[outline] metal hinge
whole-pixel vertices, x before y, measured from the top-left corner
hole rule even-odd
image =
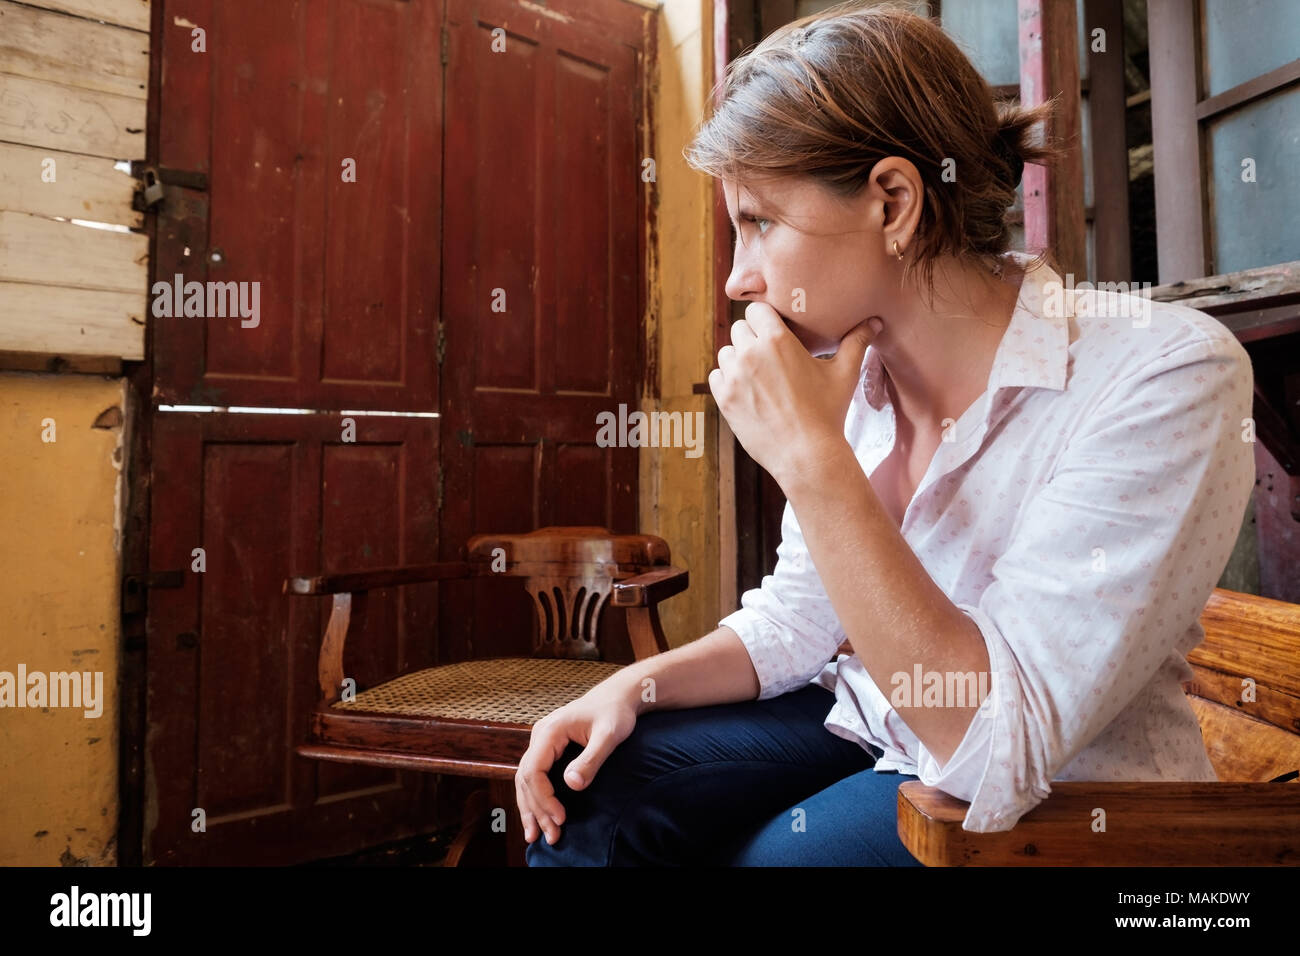
[[[438,468],[436,494],[436,509],[438,513],[441,513],[443,506],[444,470],[440,462]]]
[[[444,66],[449,62],[449,32],[444,24],[441,34],[441,61]]]
[[[121,594],[122,612],[129,614],[143,613],[146,608],[145,595],[148,590],[183,588],[185,584],[184,570],[174,570],[162,572],[149,572],[124,576]]]
[[[185,576],[183,569],[163,572],[149,572],[124,576],[121,590],[122,636],[123,646],[126,651],[135,652],[144,651],[147,641],[147,591],[165,588],[184,588]]]
[[[443,364],[446,348],[446,340],[444,322],[440,317],[437,324],[436,347],[436,360],[439,367]]]

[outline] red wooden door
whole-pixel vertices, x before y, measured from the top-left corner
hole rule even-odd
[[[421,0],[159,0],[161,76],[155,160],[161,167],[207,175],[204,190],[169,186],[158,222],[155,279],[260,284],[258,321],[213,317],[153,318],[149,566],[153,572],[181,570],[181,588],[149,592],[145,678],[147,691],[142,856],[145,863],[284,863],[342,853],[453,820],[462,780],[302,760],[293,754],[315,700],[315,665],[326,604],[283,597],[279,585],[290,574],[434,561],[480,530],[526,530],[548,523],[599,523],[624,532],[636,528],[636,448],[597,448],[595,414],[637,402],[641,389],[645,199],[643,79],[653,14],[624,0],[524,6]],[[424,585],[373,594],[366,631],[349,639],[346,668],[362,687],[412,667],[524,649],[531,620],[521,594],[504,610],[451,585]],[[490,60],[491,30],[505,28],[512,59]],[[483,302],[493,288],[508,289],[508,312],[494,314]],[[613,629],[614,657],[627,657],[625,631]]]
[[[150,592],[148,622],[143,858],[146,863],[283,863],[332,855],[432,826],[432,776],[306,761],[293,753],[316,697],[314,673],[325,604],[284,597],[280,583],[291,573],[434,561],[438,553],[436,501],[438,377],[435,346],[439,286],[441,117],[440,0],[166,0],[154,46],[161,58],[157,161],[162,167],[206,174],[206,190],[169,187],[158,221],[155,279],[248,284],[246,302],[260,306],[256,317],[151,318],[154,389],[149,559],[151,571],[183,570],[182,588]],[[436,588],[430,585],[377,594],[378,616],[348,642],[348,671],[363,686],[435,660]],[[241,415],[232,406],[297,411]],[[175,405],[219,406],[216,410],[166,411]],[[342,414],[347,410],[386,411],[389,415]]]
[[[643,158],[652,156],[644,127],[645,64],[652,56],[653,12],[623,0],[564,0],[541,7],[499,0],[451,0],[448,7],[443,300],[444,335],[442,548],[445,559],[454,557],[471,532],[524,532],[545,525],[602,525],[617,533],[637,532],[637,449],[597,445],[597,414],[639,408],[644,366],[644,245],[650,182],[642,182]],[[450,660],[527,653],[534,609],[516,582],[480,579],[462,590],[444,589],[441,602],[444,648]],[[620,614],[602,618],[602,636],[613,659],[632,660]]]

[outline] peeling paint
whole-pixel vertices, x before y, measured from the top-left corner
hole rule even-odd
[[[60,865],[64,867],[87,867],[91,866],[91,861],[85,857],[77,857],[71,852],[70,842],[59,858]]]
[[[120,406],[114,405],[103,410],[96,418],[91,427],[101,429],[109,429],[120,427],[123,422],[123,416]]]
[[[526,0],[518,0],[519,5],[524,9],[529,11],[563,23],[569,23],[573,22],[573,17]]]
[[[126,418],[121,414],[120,407],[114,406],[118,411],[119,425],[124,426],[117,429],[117,440],[111,456],[110,461],[117,473],[114,496],[113,544],[115,553],[120,557],[123,551],[124,519],[127,507],[128,475],[125,466],[125,455],[127,436]],[[129,401],[129,393],[122,381],[122,407]]]

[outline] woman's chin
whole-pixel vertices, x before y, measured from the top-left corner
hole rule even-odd
[[[815,357],[824,358],[829,358],[834,356],[838,352],[842,345],[842,340],[819,339],[815,343],[815,349],[809,349],[810,353]]]

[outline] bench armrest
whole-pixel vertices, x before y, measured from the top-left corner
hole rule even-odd
[[[1011,831],[979,834],[961,829],[969,804],[918,781],[905,781],[898,789],[898,834],[915,859],[929,866],[993,865],[1104,866],[1247,866],[1300,864],[1300,785],[1284,783],[1093,782],[1087,781],[1053,782],[1050,796],[1023,816]]]

